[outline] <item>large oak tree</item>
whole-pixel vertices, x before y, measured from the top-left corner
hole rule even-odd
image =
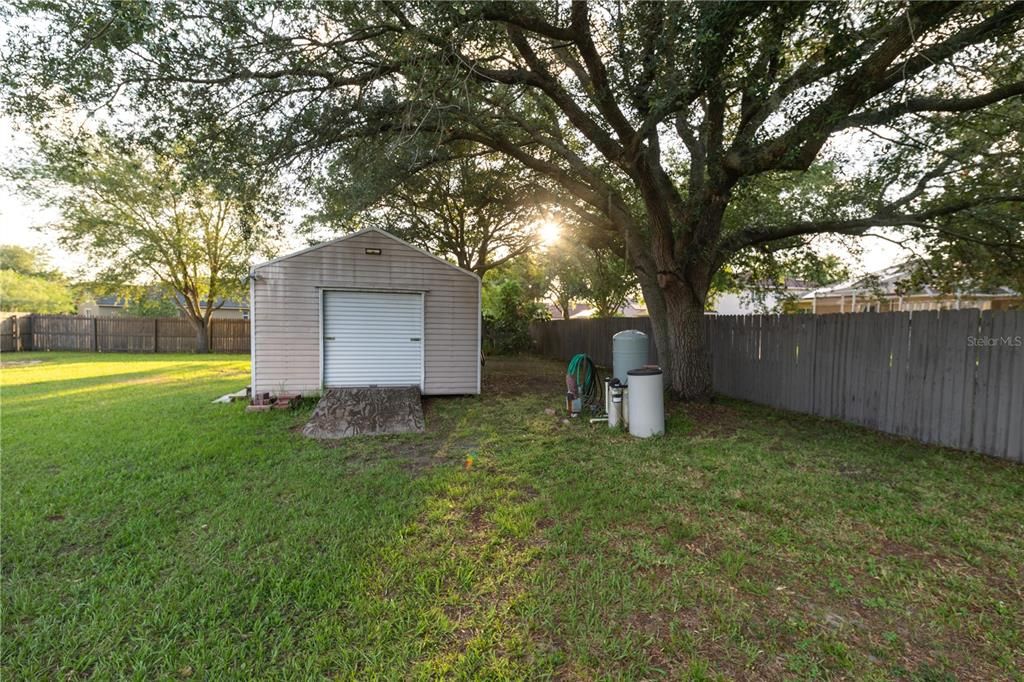
[[[815,234],[860,235],[879,226],[991,243],[995,234],[959,218],[1024,200],[1019,174],[994,172],[1019,148],[1023,3],[624,3],[618,2],[376,3],[52,3],[31,8],[6,49],[7,109],[35,119],[56,107],[133,104],[131,123],[157,142],[183,133],[205,141],[197,166],[208,170],[273,172],[285,168],[299,177],[322,177],[324,167],[345,168],[344,182],[371,182],[383,171],[400,176],[468,144],[493,150],[550,181],[568,207],[590,226],[588,240],[625,252],[640,282],[672,388],[685,399],[703,399],[710,393],[710,369],[701,325],[706,295],[715,273],[739,254],[798,248]],[[788,211],[749,210],[765,192],[793,201]],[[803,191],[809,178],[818,181],[813,197]]]

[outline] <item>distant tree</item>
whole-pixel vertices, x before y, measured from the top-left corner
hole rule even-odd
[[[56,271],[52,269],[48,257],[42,250],[35,248],[27,248],[17,245],[0,245],[0,269],[13,271],[23,275],[38,276],[57,275]]]
[[[428,166],[394,187],[375,187],[369,198],[360,198],[358,193],[367,191],[366,185],[349,185],[339,181],[327,183],[322,190],[325,210],[315,221],[345,226],[351,224],[351,216],[359,212],[360,223],[380,226],[399,237],[482,277],[489,271],[528,252],[537,245],[536,222],[542,215],[542,189],[521,168],[496,155],[472,155]]]
[[[1004,286],[1024,294],[1024,248],[1012,250],[985,243],[974,243],[958,240],[947,241],[939,236],[935,241],[927,240],[922,257],[913,261],[914,267],[911,278],[913,285],[928,285],[947,294],[959,291],[990,291]]]
[[[0,269],[0,310],[36,313],[64,313],[74,311],[74,305],[70,289],[62,280],[24,274],[12,269]]]
[[[579,269],[582,274],[583,290],[583,299],[594,308],[594,318],[616,317],[628,299],[638,293],[638,282],[635,273],[623,259],[609,249],[598,249],[586,248],[582,253]]]
[[[710,308],[722,293],[740,294],[758,310],[765,312],[796,312],[794,294],[787,289],[787,283],[792,279],[813,287],[822,287],[849,279],[851,275],[850,266],[834,254],[821,255],[813,251],[785,251],[753,252],[735,260],[729,267],[725,267],[717,273],[709,292],[708,303]]]
[[[142,281],[180,295],[176,303],[195,328],[198,352],[208,352],[210,317],[224,299],[243,297],[247,291],[246,278],[251,255],[265,247],[267,228],[258,217],[247,213],[245,203],[185,176],[173,157],[155,157],[131,148],[124,148],[103,136],[74,141],[63,139],[41,147],[40,157],[19,174],[27,190],[40,200],[59,209],[61,217],[51,227],[63,247],[87,255],[97,272],[98,285],[117,292]]]
[[[566,216],[560,238],[548,247],[542,257],[549,273],[551,283],[549,293],[566,320],[574,302],[584,302],[592,306],[595,317],[615,317],[627,300],[639,293],[638,281],[635,273],[622,257],[611,248],[589,244],[584,238],[585,232],[581,231],[571,216]]]
[[[173,295],[154,287],[137,287],[131,287],[125,294],[125,302],[124,313],[129,316],[140,317],[167,317],[176,316],[179,311],[179,307]]]
[[[563,237],[548,247],[545,252],[538,257],[541,263],[546,276],[547,286],[546,294],[559,311],[562,319],[570,319],[574,305],[586,295],[586,285],[581,268],[580,249],[578,245]]]
[[[530,347],[529,324],[533,320],[546,318],[546,312],[541,304],[524,293],[522,285],[517,279],[502,277],[494,277],[484,287],[482,304],[484,321],[484,337],[485,348],[490,352],[502,354],[524,351]]]
[[[936,221],[936,230],[919,225],[906,238],[907,245],[914,253],[916,264],[915,281],[945,292],[960,290],[990,290],[1003,285],[1024,293],[1024,203],[1004,202],[971,206]],[[1018,97],[1014,100],[991,107],[984,119],[985,127],[981,130],[962,122],[949,133],[958,143],[940,162],[940,177],[955,191],[969,198],[978,184],[987,189],[1010,185],[1024,192],[1024,100]],[[919,148],[927,143],[926,137],[915,141]]]
[[[72,292],[62,274],[51,266],[49,259],[44,252],[38,249],[30,249],[16,245],[0,245],[0,310],[8,311],[44,313],[63,313],[75,310]]]
[[[514,279],[519,283],[524,298],[529,301],[540,302],[547,299],[550,283],[551,272],[546,266],[542,253],[536,250],[514,259],[491,271],[484,279],[484,285],[485,291],[490,282],[505,279]]]

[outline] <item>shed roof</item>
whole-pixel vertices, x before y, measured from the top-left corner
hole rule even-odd
[[[376,232],[393,240],[400,244],[416,251],[476,280],[480,279],[478,275],[453,264],[425,250],[415,246],[382,229],[375,227],[364,228],[364,229],[287,254],[252,266],[253,271],[263,267],[289,259],[344,241],[372,232]]]

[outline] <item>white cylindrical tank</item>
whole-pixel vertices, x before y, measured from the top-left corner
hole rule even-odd
[[[628,387],[628,427],[631,435],[644,438],[664,433],[664,395],[662,370],[657,367],[644,367],[628,371],[629,382]]]
[[[647,364],[648,352],[648,335],[638,330],[625,330],[613,335],[612,341],[613,377],[619,379],[624,385],[628,385],[628,371],[642,367]]]

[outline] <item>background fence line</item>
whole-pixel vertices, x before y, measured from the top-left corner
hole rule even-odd
[[[925,442],[979,452],[1024,463],[1024,311],[963,310],[811,315],[706,316],[706,328],[713,369],[713,386],[716,393],[788,410],[837,419]],[[638,329],[650,335],[650,318],[616,318],[608,319],[534,322],[530,332],[541,354],[564,360],[579,352],[589,353],[600,365],[611,366],[611,335],[625,329]]]
[[[196,351],[196,333],[188,319],[174,317],[152,318],[128,317],[83,317],[62,315],[20,314],[0,318],[0,351],[9,352],[35,350],[44,351],[136,352],[143,353],[188,353]],[[250,324],[248,320],[215,319],[211,320],[211,351],[222,353],[248,353],[250,349]]]

